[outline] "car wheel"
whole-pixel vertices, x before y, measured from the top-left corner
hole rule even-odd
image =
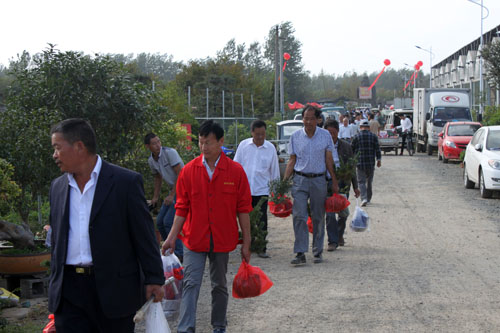
[[[479,180],[480,192],[482,198],[491,198],[492,196],[492,191],[485,188],[484,175],[481,169],[479,176]]]
[[[475,187],[475,183],[469,180],[467,172],[466,166],[464,163],[463,172],[464,185],[466,189],[473,189]]]
[[[443,163],[447,164],[449,160],[444,157],[444,155],[442,155],[442,157]]]

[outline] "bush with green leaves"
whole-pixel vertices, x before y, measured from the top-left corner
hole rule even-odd
[[[0,217],[9,213],[13,208],[21,193],[19,186],[12,180],[14,170],[13,166],[4,159],[0,158]]]

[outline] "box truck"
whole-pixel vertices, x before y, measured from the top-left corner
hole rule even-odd
[[[415,88],[414,93],[413,124],[413,130],[417,147],[417,152],[427,152],[428,155],[432,155],[433,150],[437,150],[438,136],[447,122],[458,121],[472,121],[471,108],[470,89],[456,88],[430,88]]]

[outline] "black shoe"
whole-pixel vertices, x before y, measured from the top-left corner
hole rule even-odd
[[[258,257],[266,259],[271,257],[270,256],[270,255],[265,252],[261,252],[257,254],[258,256]]]
[[[306,258],[304,253],[299,252],[296,256],[291,262],[292,265],[296,265],[305,264],[306,262]]]
[[[322,255],[323,254],[317,254],[319,255],[314,255],[314,259],[313,262],[315,263],[319,263],[323,262]]]
[[[345,245],[345,241],[342,235],[339,240],[339,246],[344,246]]]

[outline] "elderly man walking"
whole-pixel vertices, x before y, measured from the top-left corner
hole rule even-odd
[[[241,164],[245,171],[250,185],[252,197],[252,207],[255,207],[263,198],[264,202],[261,205],[261,213],[262,230],[267,232],[268,228],[267,217],[267,206],[269,191],[269,182],[280,177],[279,165],[276,150],[273,144],[266,140],[266,123],[261,120],[254,120],[251,125],[251,133],[252,137],[244,140],[238,146],[235,156],[233,160]],[[262,258],[269,258],[266,247],[257,255]]]
[[[308,212],[308,199],[310,202],[310,213],[313,225],[313,249],[314,263],[321,263],[325,229],[325,202],[327,194],[327,186],[325,174],[327,170],[332,177],[332,189],[333,193],[338,193],[338,186],[334,171],[333,154],[337,155],[330,134],[326,130],[317,127],[317,121],[321,116],[321,110],[311,105],[307,105],[302,112],[304,128],[296,131],[291,135],[289,146],[290,159],[287,165],[284,178],[289,179],[294,172],[292,194],[294,200],[293,209],[293,222],[295,238],[294,247],[295,258],[291,262],[292,266],[306,263],[305,253],[309,246],[309,235],[307,226]]]
[[[365,206],[370,203],[372,196],[372,185],[374,174],[375,159],[376,161],[377,167],[381,167],[381,153],[377,136],[370,131],[370,125],[367,119],[360,122],[360,133],[353,139],[352,144],[353,154],[358,154],[357,173],[358,183],[361,194],[362,202],[361,206]]]

